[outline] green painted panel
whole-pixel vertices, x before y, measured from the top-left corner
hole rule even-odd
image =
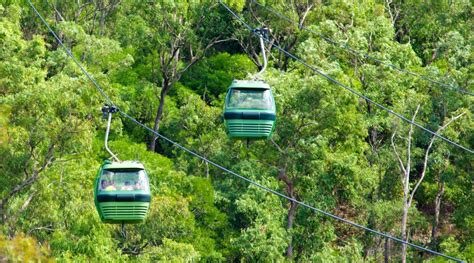
[[[100,202],[98,208],[99,214],[102,222],[107,223],[115,223],[119,224],[124,223],[139,223],[144,221],[148,212],[149,208],[149,202]]]
[[[255,139],[268,139],[271,137],[274,130],[275,121],[269,120],[250,120],[234,119],[226,120],[225,123],[226,131],[231,138],[242,139],[250,138]]]

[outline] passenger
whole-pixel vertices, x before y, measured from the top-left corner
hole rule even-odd
[[[101,180],[100,189],[101,190],[105,190],[106,186],[107,188],[107,184],[106,180]]]
[[[247,109],[251,108],[255,108],[255,100],[251,97],[249,96],[245,98],[244,99],[241,103],[241,105],[240,103],[241,108],[245,108]]]
[[[234,108],[239,106],[240,97],[240,91],[238,90],[233,90],[230,98],[229,107]]]
[[[135,181],[134,189],[137,190],[143,190],[143,188],[140,182],[141,181],[137,181],[136,183]]]
[[[122,186],[121,190],[128,190],[126,191],[134,190],[132,185],[131,185],[129,181],[125,181],[125,183],[123,187]]]
[[[105,191],[113,191],[117,190],[113,181],[109,183],[105,189]]]

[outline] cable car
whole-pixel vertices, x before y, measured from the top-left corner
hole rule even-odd
[[[227,134],[230,138],[247,139],[247,145],[250,139],[270,139],[275,128],[276,114],[276,110],[275,101],[270,86],[262,80],[234,80],[229,87],[225,102],[224,113],[224,122]],[[262,28],[254,30],[259,37],[263,61],[263,68],[256,74],[255,79],[264,72],[267,66],[267,60],[263,38],[268,39],[268,28]]]
[[[117,223],[121,224],[130,223],[140,223],[144,220],[148,212],[151,198],[148,177],[144,167],[140,162],[134,161],[130,161],[114,162],[106,160],[99,169],[94,185],[94,195],[96,208],[103,223]]]
[[[276,108],[274,99],[269,85],[263,81],[253,80],[234,80],[230,86],[226,97],[224,113],[224,121],[227,133],[231,138],[246,139],[269,139],[274,131],[276,118]]]
[[[105,136],[105,148],[114,161],[106,160],[100,167],[94,182],[94,202],[99,215],[102,222],[122,224],[122,231],[124,234],[124,224],[131,223],[139,223],[144,221],[149,209],[151,198],[149,180],[143,164],[137,161],[120,161],[116,155],[108,148],[108,138],[110,130],[110,126],[113,113],[118,112],[118,109],[114,106],[106,106],[102,108],[104,118],[108,118],[107,126]]]

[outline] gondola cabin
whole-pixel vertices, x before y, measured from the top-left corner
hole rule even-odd
[[[276,116],[276,108],[274,99],[269,85],[262,81],[240,80],[234,80],[230,86],[226,98],[224,112],[224,119],[226,131],[230,138],[245,139],[269,139],[274,131]]]
[[[119,224],[134,223],[140,223],[144,220],[148,212],[151,198],[148,177],[144,167],[140,162],[134,161],[128,161],[114,162],[106,160],[101,166],[97,175],[94,186],[94,195],[96,208],[103,223],[115,223]]]

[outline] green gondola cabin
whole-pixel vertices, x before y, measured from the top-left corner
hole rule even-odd
[[[224,112],[224,119],[226,131],[230,138],[245,139],[269,139],[274,131],[276,116],[276,108],[274,99],[269,85],[262,81],[238,80],[234,80],[230,86],[226,98]]]
[[[115,223],[119,224],[134,223],[138,223],[143,222],[148,212],[151,198],[148,177],[144,167],[140,162],[134,161],[111,162],[107,160],[101,165],[94,184],[94,196],[96,208],[103,223]]]

